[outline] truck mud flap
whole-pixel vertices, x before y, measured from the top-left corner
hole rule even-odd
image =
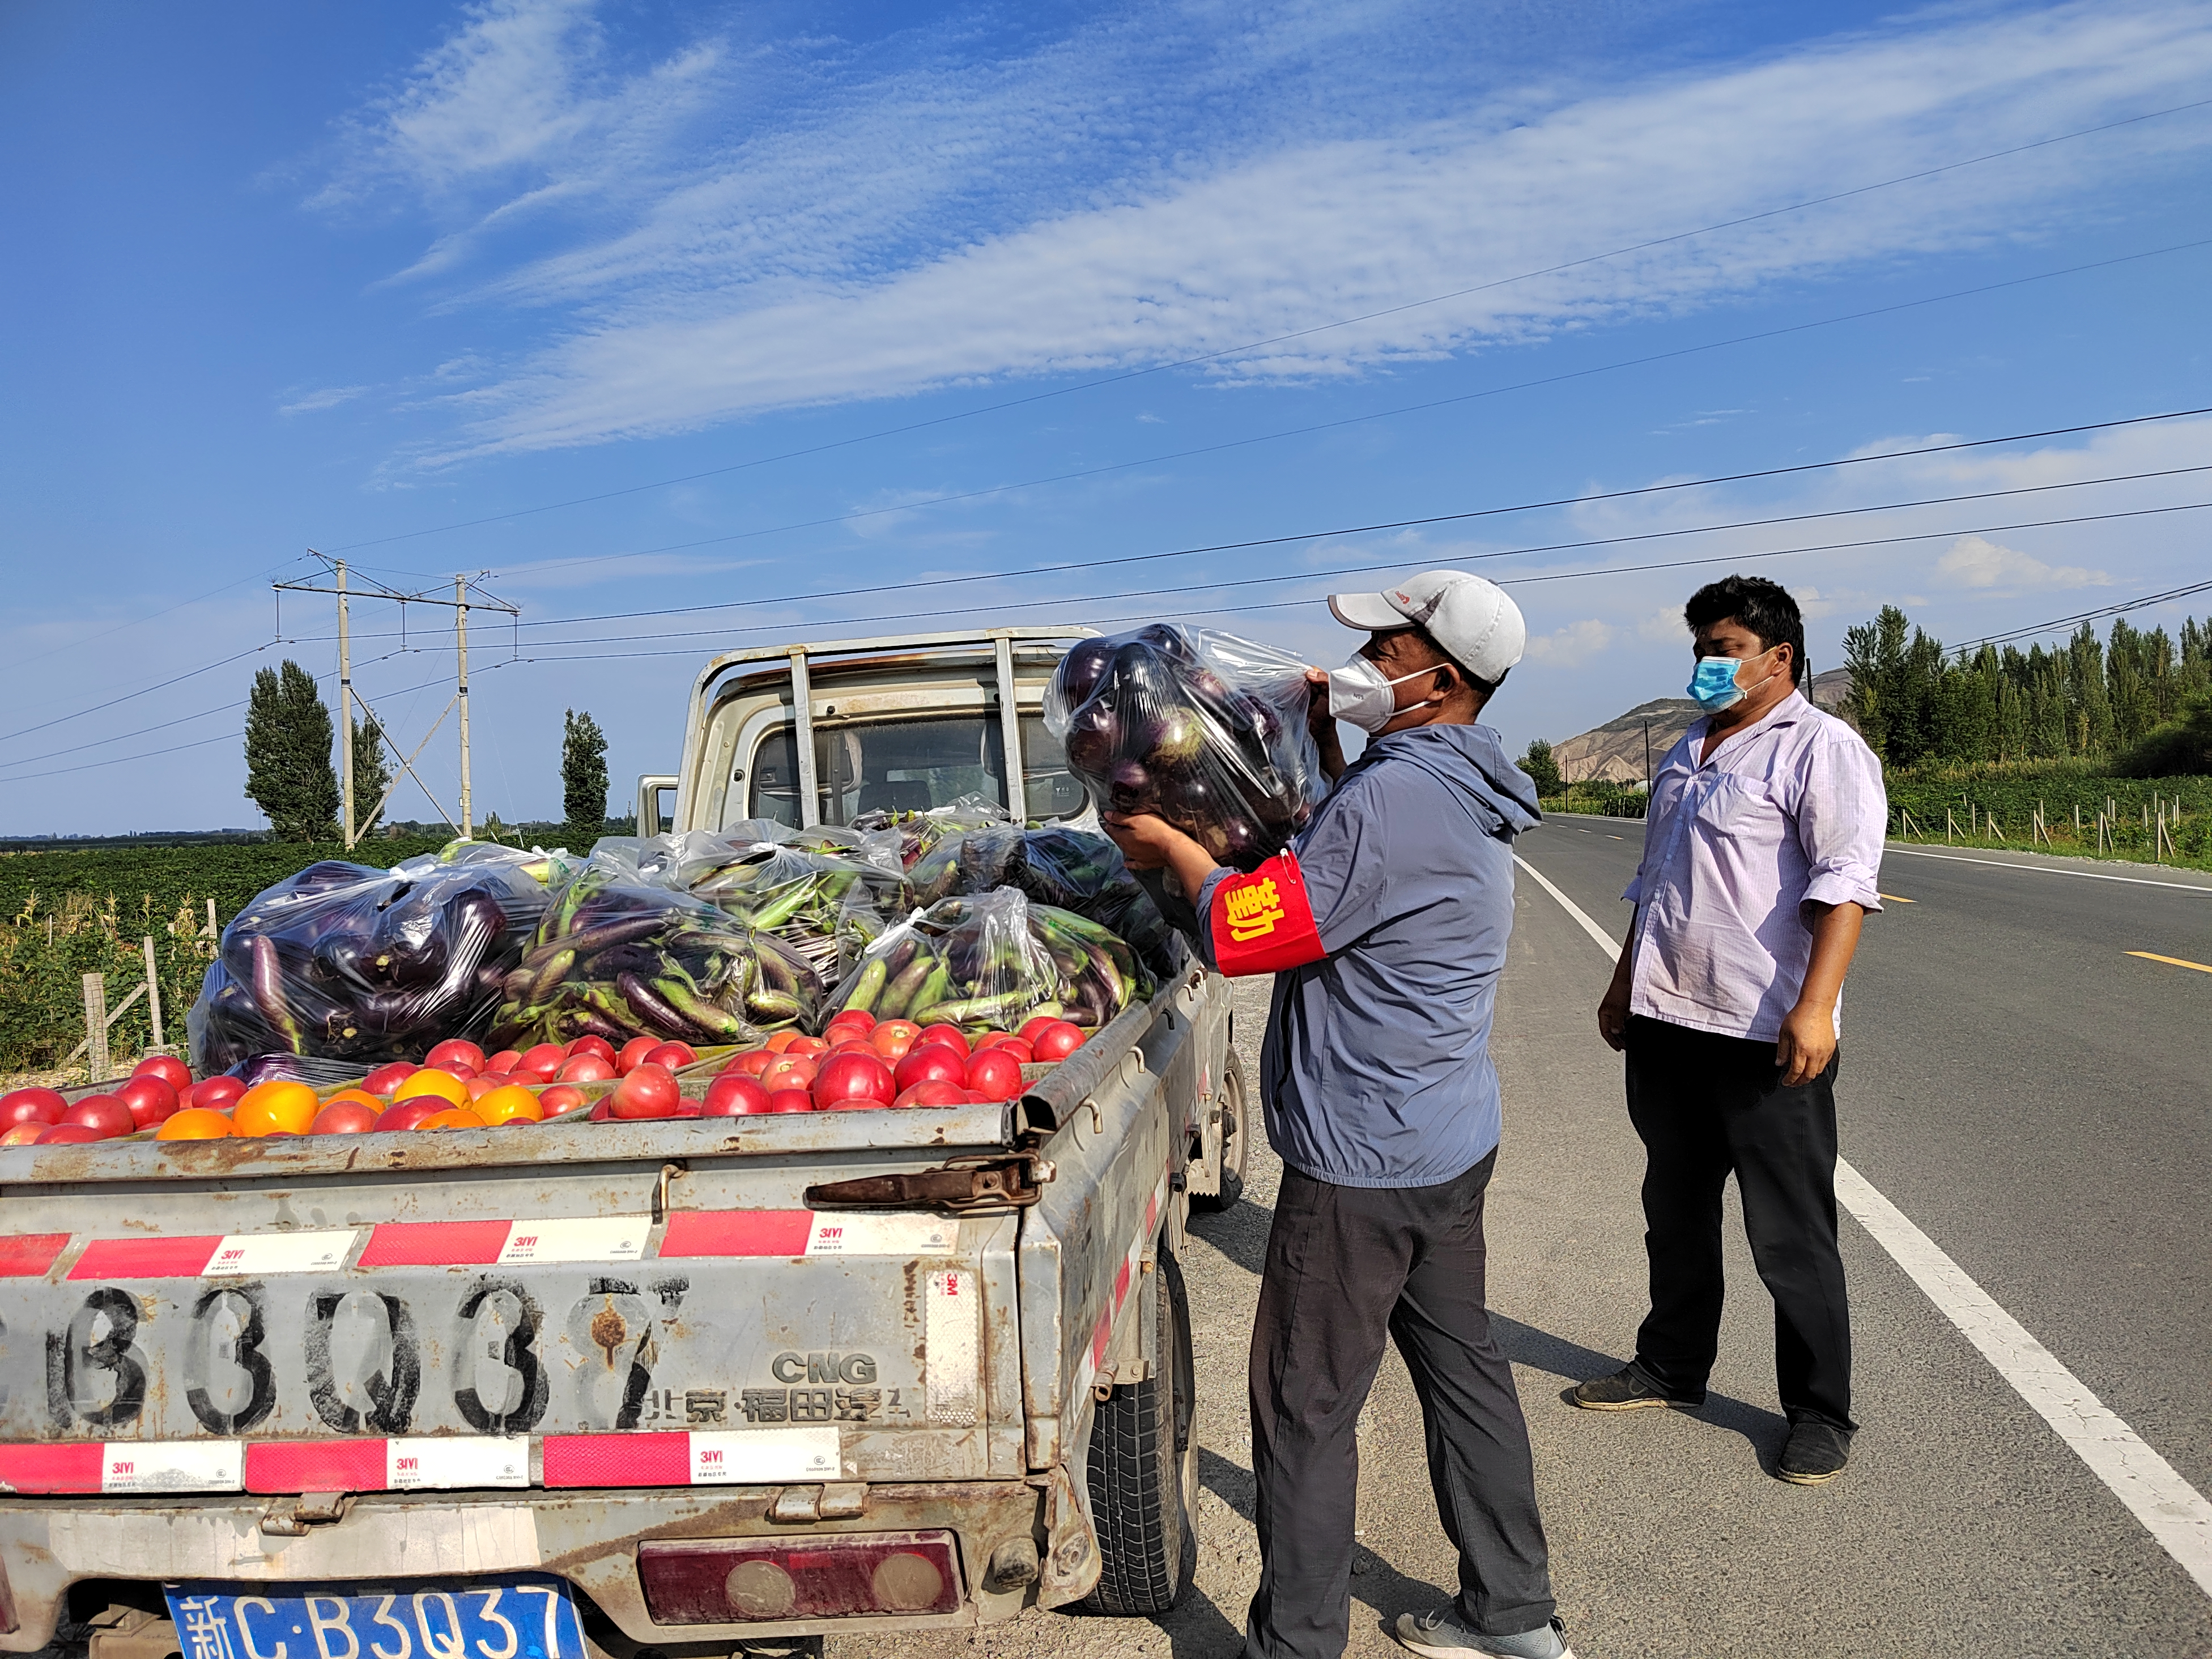
[[[1100,1578],[1102,1565],[1094,1528],[1067,1465],[1060,1464],[1049,1470],[1045,1494],[1046,1548],[1041,1563],[1037,1605],[1049,1609],[1075,1602],[1090,1595]]]

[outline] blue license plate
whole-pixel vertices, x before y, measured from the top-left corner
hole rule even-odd
[[[204,1583],[166,1587],[182,1659],[586,1659],[580,1622],[565,1583],[548,1578],[505,1577],[407,1582],[389,1586]]]

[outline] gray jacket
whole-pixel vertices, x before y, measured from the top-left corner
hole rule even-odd
[[[1293,844],[1327,957],[1277,976],[1261,1058],[1261,1092],[1270,1140],[1286,1164],[1318,1180],[1350,1187],[1413,1188],[1449,1182],[1487,1155],[1500,1139],[1500,1091],[1486,1045],[1513,918],[1512,837],[1540,822],[1532,781],[1507,759],[1496,732],[1484,726],[1430,726],[1372,740]],[[1206,916],[1224,871],[1209,879],[1195,908]],[[1212,963],[1208,929],[1200,928],[1200,951]]]

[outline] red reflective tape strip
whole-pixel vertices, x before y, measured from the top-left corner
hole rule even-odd
[[[690,1484],[691,1462],[688,1431],[548,1436],[542,1440],[543,1483],[548,1488],[653,1486],[685,1486]]]
[[[678,1212],[671,1214],[657,1255],[660,1259],[718,1256],[805,1257],[815,1221],[812,1211],[777,1211]]]
[[[381,1438],[312,1442],[249,1443],[245,1450],[244,1487],[247,1492],[280,1494],[330,1492],[380,1492],[387,1488],[387,1443]]]
[[[43,1277],[70,1240],[70,1233],[0,1236],[0,1278]]]
[[[1101,1314],[1095,1326],[1091,1346],[1091,1367],[1094,1372],[1103,1364],[1104,1358],[1110,1343],[1112,1316],[1110,1310]]]
[[[376,1226],[357,1264],[362,1267],[424,1266],[490,1265],[497,1261],[514,1224],[507,1220],[380,1224]]]
[[[18,1494],[98,1493],[101,1491],[106,1449],[102,1443],[86,1443],[0,1445],[0,1485]]]
[[[156,1237],[99,1239],[90,1242],[66,1276],[71,1281],[117,1279],[198,1277],[208,1265],[222,1240],[221,1236],[194,1237]]]
[[[1130,1259],[1125,1255],[1117,1271],[1115,1282],[1113,1300],[1115,1307],[1117,1310],[1127,1297],[1132,1277],[1132,1269]]]

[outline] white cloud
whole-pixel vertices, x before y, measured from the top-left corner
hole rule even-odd
[[[1906,28],[1594,95],[1538,90],[1394,130],[1282,142],[1194,159],[1167,178],[1046,180],[1039,202],[998,200],[1006,229],[961,240],[957,188],[1042,132],[1070,145],[1123,85],[1109,60],[1083,88],[1066,52],[1043,52],[1012,88],[943,75],[897,84],[857,132],[822,131],[811,118],[700,157],[667,150],[679,112],[736,96],[732,55],[710,46],[609,83],[596,33],[577,3],[487,6],[379,112],[380,158],[430,191],[557,154],[569,158],[425,257],[434,266],[511,214],[582,196],[627,191],[628,215],[614,233],[499,278],[483,295],[589,309],[589,319],[457,408],[467,424],[434,461],[692,428],[773,408],[901,395],[939,386],[1177,361],[1484,283],[2033,138],[2173,98],[2212,74],[2212,37],[2194,5],[2094,3]],[[1292,339],[1211,366],[1225,380],[1312,379],[1546,336],[1561,328],[1705,307],[1779,280],[2014,238],[2024,219],[2054,226],[2089,190],[2167,147],[2203,143],[2208,124],[2184,118],[1936,178]],[[992,119],[963,145],[957,116],[988,108]]]
[[[1936,562],[1936,573],[1951,585],[1970,588],[2066,588],[2108,584],[2111,579],[2106,573],[2074,566],[2054,566],[1978,535],[1960,537]]]
[[[297,414],[318,411],[337,406],[362,395],[370,389],[366,386],[357,385],[322,388],[307,392],[278,404],[279,416],[289,416]]]
[[[1581,665],[1612,647],[1619,630],[1605,622],[1594,618],[1576,621],[1547,634],[1529,638],[1525,653],[1528,658],[1553,667],[1574,667]]]

